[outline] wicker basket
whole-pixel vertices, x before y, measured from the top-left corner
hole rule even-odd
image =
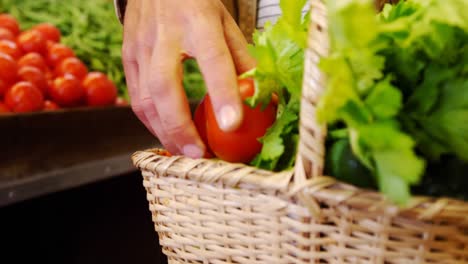
[[[243,165],[203,159],[196,160],[178,156],[168,157],[158,154],[158,150],[141,151],[134,154],[133,161],[142,172],[152,217],[164,252],[168,257],[169,263],[395,263],[468,263],[468,203],[444,198],[414,197],[407,209],[402,209],[389,202],[380,193],[360,189],[321,175],[323,166],[325,129],[317,125],[315,118],[315,106],[324,86],[324,77],[316,66],[319,58],[327,53],[328,42],[326,8],[321,0],[312,0],[312,19],[306,56],[300,124],[300,142],[294,171],[274,173]]]

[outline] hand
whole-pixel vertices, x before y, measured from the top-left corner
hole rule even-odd
[[[237,85],[237,75],[255,67],[255,61],[248,53],[246,40],[233,19],[220,0],[128,0],[124,24],[123,61],[133,111],[146,126],[172,154],[182,154],[195,158],[202,157],[206,149],[193,123],[188,102],[182,86],[183,69],[182,61],[189,57],[195,58],[199,65],[212,101],[218,123],[223,130],[231,131],[237,128],[242,120],[242,104]]]

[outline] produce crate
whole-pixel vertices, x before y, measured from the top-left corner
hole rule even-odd
[[[325,85],[326,80],[317,65],[319,59],[328,53],[327,12],[323,0],[311,0],[312,10],[302,94],[299,147],[294,170],[276,173],[238,164],[206,159],[192,159],[180,156],[166,157],[157,149],[137,152],[133,156],[134,164],[141,170],[154,223],[164,252],[168,257],[170,263],[468,263],[468,203],[453,199],[428,197],[413,197],[407,206],[403,208],[391,202],[380,193],[355,187],[323,175],[325,127],[318,125],[315,116],[316,105]]]

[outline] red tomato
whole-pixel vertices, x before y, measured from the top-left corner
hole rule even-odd
[[[22,52],[14,41],[6,40],[0,40],[0,52],[4,53],[9,55],[15,60],[19,59],[22,55]]]
[[[0,27],[0,40],[6,40],[15,41],[15,38],[12,32],[9,30],[5,28]]]
[[[74,75],[77,79],[81,80],[85,78],[88,72],[88,70],[85,64],[79,59],[75,57],[64,58],[56,67],[55,70],[55,75],[58,76],[62,76],[66,74],[70,74]]]
[[[55,79],[52,84],[49,88],[49,94],[53,101],[62,106],[66,107],[77,106],[81,103],[84,96],[85,92],[79,80],[72,75],[68,74]]]
[[[54,44],[55,44],[57,43],[49,40],[46,41],[46,46],[48,53],[49,51]]]
[[[28,53],[21,57],[18,61],[18,67],[30,66],[35,67],[42,71],[44,73],[48,72],[48,67],[44,59],[40,54],[35,52],[30,52],[32,53]]]
[[[0,27],[8,29],[14,36],[18,35],[20,31],[20,28],[18,23],[16,19],[12,16],[8,14],[0,14]]]
[[[60,61],[66,58],[73,57],[75,57],[75,54],[72,49],[64,45],[59,43],[54,43],[56,44],[51,45],[49,49],[48,48],[47,62],[50,67],[54,67],[59,64]]]
[[[35,30],[26,30],[28,31],[24,31],[18,36],[17,40],[18,46],[22,49],[24,53],[32,52],[36,52],[40,54],[45,54],[47,51],[46,40],[41,33]]]
[[[239,162],[246,163],[251,161],[260,151],[262,146],[258,139],[264,135],[269,127],[273,124],[276,118],[276,106],[272,101],[263,111],[261,106],[257,106],[256,108],[252,108],[245,104],[243,105],[244,117],[243,121],[238,129],[232,132],[225,132],[220,129],[217,123],[211,101],[209,96],[205,96],[206,131],[209,145],[214,154],[221,159],[231,162]],[[238,81],[241,97],[244,99],[253,95],[254,91],[254,83],[252,79],[243,79]]]
[[[44,110],[49,111],[57,110],[60,109],[59,105],[54,102],[49,100],[45,100],[44,105]]]
[[[121,97],[117,97],[115,101],[115,105],[118,106],[128,106],[128,102],[123,98]]]
[[[207,132],[206,116],[205,111],[205,99],[203,99],[198,106],[195,111],[193,119],[198,132],[207,149],[205,154],[204,157],[207,158],[211,158],[215,155],[213,155],[208,143]]]
[[[15,82],[17,78],[17,64],[13,59],[12,57],[6,54],[2,53],[0,53],[0,79],[4,81],[7,85]]]
[[[28,82],[21,81],[17,83],[8,90],[5,96],[5,102],[8,107],[14,112],[28,112],[39,111],[43,109],[44,99],[42,94],[39,88]]]
[[[10,110],[4,103],[0,102],[0,115],[2,114],[6,114],[11,112]]]
[[[4,81],[0,79],[0,97],[1,99],[6,92],[8,88],[8,86]]]
[[[46,70],[44,73],[45,76],[47,80],[52,80],[54,79],[54,75],[53,74],[50,70]]]
[[[98,106],[113,105],[116,99],[117,95],[117,89],[115,85],[112,81],[107,78],[107,76],[102,73],[98,72],[90,72],[82,82],[84,87],[86,91],[86,100],[88,105],[93,106]]]
[[[61,34],[59,29],[55,26],[49,23],[40,23],[33,27],[33,30],[36,30],[40,32],[46,40],[55,42],[59,42],[61,37]]]
[[[47,93],[48,83],[43,73],[38,68],[30,66],[25,66],[20,68],[18,72],[18,76],[20,80],[29,82],[31,83],[41,90],[41,91],[45,96]]]

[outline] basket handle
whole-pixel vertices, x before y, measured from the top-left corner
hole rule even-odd
[[[294,181],[295,184],[302,184],[308,179],[322,175],[324,165],[325,147],[326,127],[318,123],[316,117],[316,106],[322,93],[325,88],[325,76],[320,70],[318,66],[320,58],[327,55],[329,46],[328,34],[327,13],[325,4],[323,0],[310,0],[310,6],[311,18],[308,35],[308,44],[305,55],[304,74],[303,79],[299,126],[299,140],[295,166]]]

